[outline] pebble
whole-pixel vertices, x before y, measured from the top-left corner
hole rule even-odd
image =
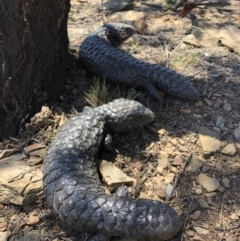
[[[209,233],[209,229],[208,231],[207,229],[195,226],[193,226],[193,229],[200,235],[205,235]]]
[[[211,168],[209,166],[205,165],[202,167],[202,172],[206,172]]]
[[[222,107],[225,111],[230,112],[232,109],[231,105],[227,102],[225,100],[223,107]]]
[[[215,170],[216,168],[216,171],[220,173],[222,170],[222,166],[220,162],[219,161],[216,165]]]
[[[15,214],[11,217],[10,222],[14,224],[17,223],[20,217],[18,214]]]
[[[190,164],[188,168],[188,172],[189,171],[194,173],[199,170],[199,168],[201,168],[203,164],[197,157],[198,156],[193,155],[193,157]]]
[[[172,145],[176,146],[178,142],[176,138],[171,140]]]
[[[45,146],[39,143],[35,143],[31,145],[24,148],[24,152],[28,154],[29,153],[33,151],[45,148]]]
[[[183,146],[179,146],[179,151],[182,152],[189,152],[189,149],[187,147]]]
[[[200,207],[204,208],[208,208],[209,206],[207,202],[208,201],[206,201],[203,199],[198,199],[197,201],[200,206]]]
[[[40,157],[34,156],[30,156],[30,157],[27,161],[28,165],[31,166],[35,166],[41,164],[43,161],[44,160]]]
[[[158,134],[162,135],[161,136],[165,134],[166,132],[166,130],[164,129],[160,129],[158,132]]]
[[[218,136],[216,132],[208,129],[209,128],[204,127],[200,127],[202,128],[199,128],[199,139],[202,146],[203,151],[207,154],[215,152],[219,150],[220,148],[220,142],[218,138]]]
[[[197,189],[196,188],[195,193],[199,195],[202,194],[202,189]]]
[[[220,185],[219,181],[215,178],[212,178],[210,177],[205,174],[202,173],[198,175],[197,178],[198,183],[208,192],[212,192],[218,189]]]
[[[166,188],[166,195],[171,198],[172,198],[173,186],[170,184],[168,184]]]
[[[206,192],[205,197],[213,197],[217,195],[217,192],[209,192],[211,193],[207,193]]]
[[[182,165],[184,160],[183,159],[182,157],[177,155],[177,157],[176,155],[172,163],[170,164],[177,166],[181,166]]]
[[[33,225],[38,223],[39,221],[39,217],[37,212],[36,211],[32,211],[34,212],[29,213],[29,217],[27,223],[29,225]]]
[[[194,214],[189,215],[189,217],[195,220],[199,218],[201,214],[201,211],[198,210],[193,213]]]
[[[8,223],[5,221],[4,222],[0,222],[0,232],[3,232],[7,230]]]
[[[232,220],[234,220],[238,219],[238,217],[236,213],[232,213],[230,217],[231,217]]]
[[[0,241],[6,241],[7,240],[8,232],[0,232]]]
[[[232,143],[227,144],[222,150],[221,153],[228,155],[235,155],[236,151],[235,145]]]
[[[164,191],[160,189],[161,190],[159,190],[155,193],[157,194],[159,198],[165,198],[166,196],[165,192]]]
[[[223,178],[222,181],[222,183],[225,188],[229,188],[230,186],[230,180],[227,178]]]
[[[168,164],[169,162],[167,158],[163,156],[162,158],[158,159],[158,163],[157,170],[160,174],[162,174],[164,169],[168,167]],[[168,156],[167,153],[166,155]]]
[[[165,178],[165,183],[167,184],[171,183],[174,179],[174,173],[170,173],[166,175]]]
[[[193,237],[194,235],[194,231],[190,230],[186,230],[185,233],[188,237]]]
[[[222,116],[218,116],[216,120],[216,126],[222,129],[224,128],[224,125],[225,121],[223,117]]]
[[[184,114],[190,114],[191,112],[191,110],[190,109],[186,109],[182,108],[181,110],[180,108],[180,112]]]
[[[171,171],[174,173],[179,173],[179,171],[176,167],[172,166],[174,167],[171,167]]]
[[[238,128],[234,129],[234,135],[236,139],[240,141],[240,125]]]

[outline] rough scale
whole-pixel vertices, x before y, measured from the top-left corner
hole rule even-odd
[[[68,121],[58,132],[50,147],[46,158],[44,162],[43,171],[44,192],[48,205],[60,220],[72,228],[82,232],[92,234],[86,239],[89,241],[107,241],[113,236],[131,237],[135,239],[152,241],[165,240],[175,235],[181,229],[181,224],[180,219],[174,210],[168,205],[157,201],[141,199],[132,199],[120,194],[113,196],[105,194],[104,189],[98,175],[96,160],[102,142],[109,129],[115,132],[121,132],[128,131],[151,122],[154,118],[154,114],[147,108],[135,101],[124,99],[118,99],[114,101],[96,108],[88,108]]]
[[[156,88],[158,88],[171,95],[187,101],[199,101],[199,96],[198,92],[185,77],[174,71],[157,64],[151,64],[137,59],[118,48],[123,42],[134,34],[135,30],[131,25],[118,23],[108,23],[99,28],[99,29],[91,34],[84,40],[80,46],[79,55],[80,61],[87,70],[95,75],[103,77],[117,84],[126,86],[135,87],[146,92],[159,102],[163,102],[163,99]]]

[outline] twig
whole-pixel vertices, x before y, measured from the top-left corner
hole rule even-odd
[[[231,230],[240,228],[240,224],[236,225],[238,226],[232,226],[228,228],[224,227],[225,228],[217,227],[216,226],[215,230],[220,231],[231,231]]]
[[[184,229],[186,226],[190,212],[191,212],[192,205],[194,200],[194,197],[193,199],[192,197],[191,202],[188,209],[187,216],[186,216],[182,230],[184,230]],[[183,236],[182,234],[181,241],[183,240]]]
[[[170,194],[169,193],[169,198],[172,198],[173,196],[173,194],[176,188],[180,178],[183,173],[184,172],[188,162],[189,162],[192,157],[192,152],[191,155],[186,159],[181,156],[185,161],[184,165],[180,173],[177,174],[173,187],[173,188]]]
[[[219,219],[220,217],[220,227],[222,224],[222,218],[223,214],[222,216],[223,212],[224,199],[224,195],[223,195],[221,207],[221,211],[220,215]]]

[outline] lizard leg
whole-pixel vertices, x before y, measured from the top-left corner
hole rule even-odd
[[[163,98],[159,92],[153,84],[149,82],[145,81],[141,81],[141,83],[140,81],[136,87],[137,89],[142,90],[146,92],[156,101],[162,104],[164,103],[164,99]]]

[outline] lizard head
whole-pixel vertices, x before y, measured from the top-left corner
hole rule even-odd
[[[102,26],[106,35],[108,39],[113,45],[118,46],[119,46],[125,41],[129,38],[133,36],[133,35],[136,31],[134,27],[133,26],[129,24],[119,23],[108,23]]]
[[[121,98],[108,103],[108,104],[102,106],[106,112],[107,119],[106,117],[106,119],[107,123],[111,130],[115,132],[124,132],[138,127],[143,126],[153,121],[155,117],[154,113],[149,109],[137,101]]]

